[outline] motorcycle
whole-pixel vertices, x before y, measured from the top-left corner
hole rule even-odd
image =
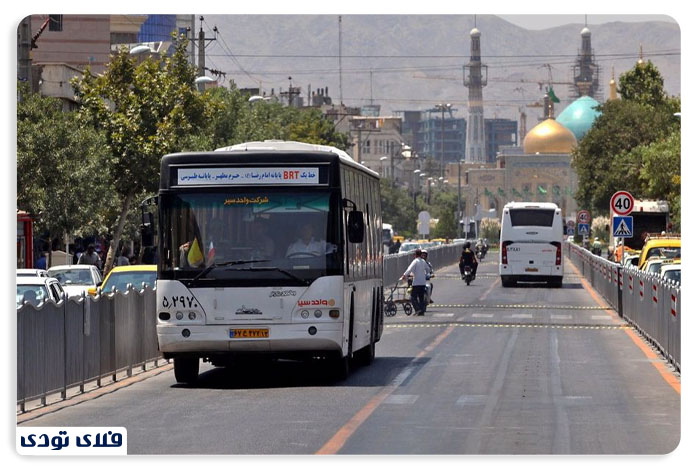
[[[471,283],[473,276],[472,270],[471,266],[466,265],[468,266],[464,266],[464,272],[462,276],[462,279],[466,282],[467,286]]]

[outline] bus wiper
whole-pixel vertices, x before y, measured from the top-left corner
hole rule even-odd
[[[203,270],[190,281],[195,281],[202,277],[206,275],[211,271],[216,268],[235,265],[253,263],[267,262],[271,260],[265,259],[260,260],[239,260],[224,262],[214,263],[210,265]]]
[[[263,267],[259,268],[254,268],[238,269],[241,271],[278,271],[286,275],[291,278],[296,280],[306,285],[312,284],[310,280],[304,279],[284,269],[277,267]]]

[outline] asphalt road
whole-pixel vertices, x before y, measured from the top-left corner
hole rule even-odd
[[[29,420],[22,426],[125,426],[128,431],[128,454],[302,454],[325,453],[358,454],[666,454],[677,448],[680,438],[680,386],[668,381],[680,379],[659,359],[651,358],[643,341],[612,312],[596,301],[567,262],[563,289],[547,288],[541,284],[502,289],[494,255],[481,265],[477,279],[468,288],[452,267],[439,271],[434,281],[434,302],[424,317],[406,316],[401,308],[395,317],[385,318],[385,331],[372,366],[356,368],[346,381],[336,384],[325,378],[321,366],[290,362],[220,368],[204,365],[196,387],[177,386],[171,370],[100,397]]]

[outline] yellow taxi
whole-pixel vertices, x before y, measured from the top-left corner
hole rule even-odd
[[[646,240],[640,255],[640,259],[638,263],[638,269],[642,270],[648,259],[652,257],[663,257],[669,259],[681,258],[681,240],[679,235],[660,235],[655,237],[648,236]]]
[[[100,284],[87,290],[88,294],[94,296],[97,294],[97,290],[100,289],[105,292],[112,292],[113,287],[118,291],[125,291],[128,284],[132,284],[135,288],[140,289],[145,282],[150,288],[154,288],[156,279],[157,265],[130,265],[124,266],[114,267]]]

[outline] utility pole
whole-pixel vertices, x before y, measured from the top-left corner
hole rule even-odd
[[[461,158],[458,162],[458,185],[457,208],[457,227],[458,237],[461,238],[461,228],[462,230],[461,220],[462,217],[461,212]]]
[[[31,48],[31,16],[26,16],[21,22],[18,29],[18,51],[17,55],[18,59],[18,78],[20,81],[27,82],[31,87],[31,58],[30,54]]]
[[[202,26],[204,19],[203,15],[199,17],[200,27],[197,40],[192,38],[192,42],[198,42],[198,76],[200,77],[205,76],[205,72],[206,68],[205,63],[205,49],[207,46],[206,41],[210,42],[215,41],[218,37],[210,38],[206,39],[204,30]],[[198,85],[198,91],[203,92],[205,84],[201,82]],[[216,26],[213,30],[217,36],[218,31]]]
[[[338,20],[339,38],[339,100],[341,105],[343,105],[343,98],[342,75],[342,18],[339,14]]]

